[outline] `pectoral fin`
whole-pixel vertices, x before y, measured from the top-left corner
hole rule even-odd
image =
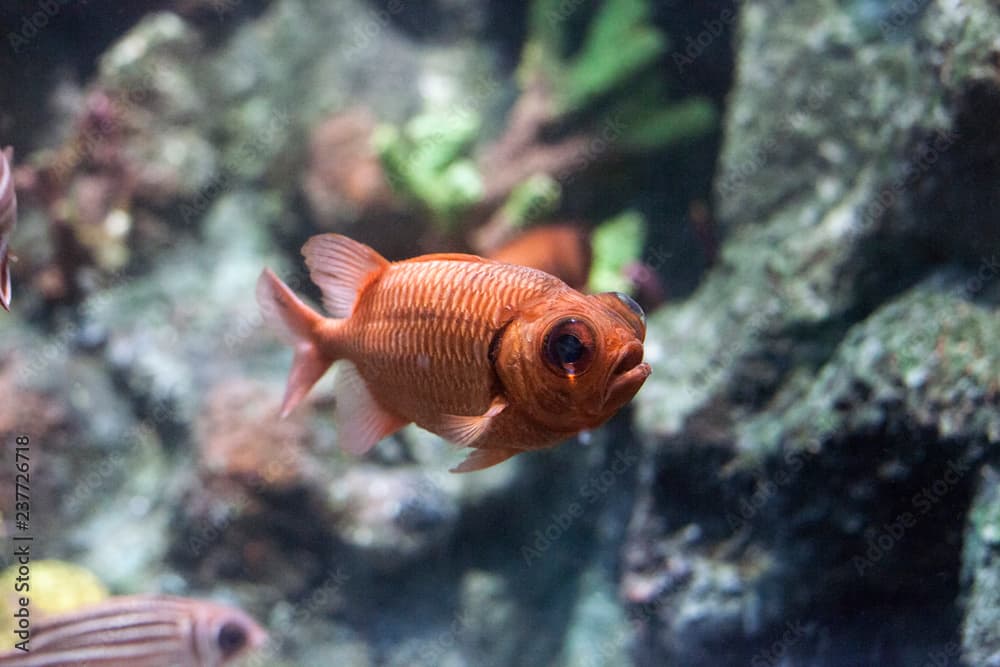
[[[485,469],[500,463],[517,454],[521,450],[511,449],[476,449],[460,464],[449,471],[453,473],[462,473]]]
[[[507,407],[507,402],[503,397],[499,396],[494,399],[486,412],[481,415],[464,416],[458,415],[443,415],[438,435],[463,447],[475,446],[475,442],[486,433],[493,419]]]

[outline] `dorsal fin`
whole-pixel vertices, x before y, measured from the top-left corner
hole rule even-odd
[[[495,261],[477,255],[465,253],[431,253],[408,259],[407,262],[442,261],[457,261],[487,263],[495,263]]]
[[[314,236],[301,249],[312,280],[322,290],[324,307],[331,316],[338,318],[348,317],[353,310],[359,292],[375,272],[381,272],[390,263],[373,249],[368,246],[341,235],[332,233]]]

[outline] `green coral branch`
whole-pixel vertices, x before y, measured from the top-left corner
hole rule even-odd
[[[664,35],[649,24],[649,8],[645,0],[611,0],[603,5],[593,19],[586,39],[579,53],[569,65],[558,96],[564,113],[573,113],[582,110],[642,73],[657,62],[667,50],[667,41]]]
[[[597,226],[591,235],[592,255],[592,265],[588,281],[588,291],[595,293],[614,291],[629,293],[634,287],[625,274],[626,267],[640,260],[647,233],[646,221],[643,215],[634,211],[627,211]]]
[[[428,113],[412,119],[403,130],[391,125],[379,126],[373,135],[373,143],[388,181],[394,191],[428,211],[436,224],[445,229],[451,229],[464,211],[481,199],[483,192],[482,180],[469,154],[479,127],[479,119],[471,115],[460,116]]]
[[[618,144],[628,150],[648,150],[661,148],[687,138],[699,136],[711,130],[717,122],[717,113],[713,104],[705,98],[689,98],[671,102],[662,74],[654,69],[669,49],[668,37],[652,24],[650,0],[607,0],[596,6],[584,1],[568,4],[566,0],[534,0],[530,35],[522,61],[521,80],[523,86],[540,79],[552,94],[555,122],[571,117],[588,117],[595,126],[610,117],[625,129]],[[578,49],[569,53],[568,34],[575,29],[574,20],[588,17],[585,36]]]
[[[638,100],[627,100],[619,109],[618,117],[629,118],[619,142],[623,148],[631,150],[650,150],[669,145],[691,138],[702,136],[713,128],[718,121],[717,113],[715,107],[709,100],[699,97],[693,97],[665,107],[657,107],[645,104]]]
[[[500,210],[500,214],[513,228],[520,228],[554,213],[558,207],[561,199],[561,187],[557,181],[547,174],[541,173],[531,177],[515,187],[504,203]]]

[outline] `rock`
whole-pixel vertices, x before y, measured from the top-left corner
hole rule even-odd
[[[963,547],[963,592],[965,613],[961,640],[963,655],[969,664],[993,667],[1000,664],[1000,621],[997,617],[997,611],[1000,607],[1000,564],[998,557],[1000,550],[1000,477],[994,466],[985,466],[977,483],[978,487],[969,513]]]
[[[329,487],[329,510],[334,519],[336,534],[347,544],[358,551],[368,566],[377,570],[399,570],[447,542],[456,524],[458,508],[453,498],[432,484],[428,484],[421,471],[398,468],[384,469],[372,466],[357,465],[348,471],[332,480]]]
[[[995,184],[970,193],[961,166],[978,160],[984,139],[979,114],[1000,95],[988,70],[996,45],[977,26],[1000,26],[1000,14],[988,3],[930,5],[920,13],[859,3],[842,7],[760,1],[740,6],[738,76],[728,112],[717,190],[720,217],[727,233],[718,262],[692,297],[650,316],[645,351],[654,373],[636,398],[638,433],[646,445],[648,467],[626,550],[625,589],[641,619],[637,643],[638,664],[689,664],[710,655],[717,661],[815,659],[818,665],[873,661],[871,629],[822,617],[831,606],[870,618],[902,596],[913,606],[885,618],[896,627],[890,650],[906,663],[943,652],[957,656],[957,623],[952,618],[926,623],[919,605],[950,605],[957,595],[961,529],[956,520],[968,507],[977,460],[998,442],[997,348],[998,237],[971,205],[997,196]],[[795,622],[805,629],[792,642],[779,642]],[[824,653],[817,642],[824,632],[838,648]],[[932,63],[955,62],[946,76],[938,76]],[[778,92],[765,83],[777,76],[784,82]],[[959,27],[966,21],[977,23],[971,34]],[[961,266],[940,269],[941,257]]]
[[[46,545],[44,556],[70,561],[87,568],[113,590],[142,590],[145,582],[156,577],[165,548],[167,515],[161,501],[167,489],[167,469],[160,441],[152,423],[138,420],[104,368],[75,349],[79,326],[65,322],[57,336],[44,340],[33,327],[17,322],[15,315],[5,314],[0,330],[10,350],[0,362],[0,384],[5,395],[18,397],[17,401],[4,401],[0,407],[0,433],[6,442],[19,437],[27,439],[30,510],[29,532],[38,543]],[[14,520],[14,465],[0,471],[0,485],[3,489],[1,512],[5,519]]]

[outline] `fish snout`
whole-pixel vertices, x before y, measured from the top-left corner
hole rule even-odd
[[[251,627],[249,633],[247,645],[247,649],[250,651],[255,651],[261,648],[267,644],[269,640],[269,634],[265,629],[255,623]]]
[[[632,399],[651,372],[651,368],[648,363],[643,362],[643,346],[641,342],[634,340],[624,344],[619,353],[610,375],[604,401],[605,406],[616,410]]]

